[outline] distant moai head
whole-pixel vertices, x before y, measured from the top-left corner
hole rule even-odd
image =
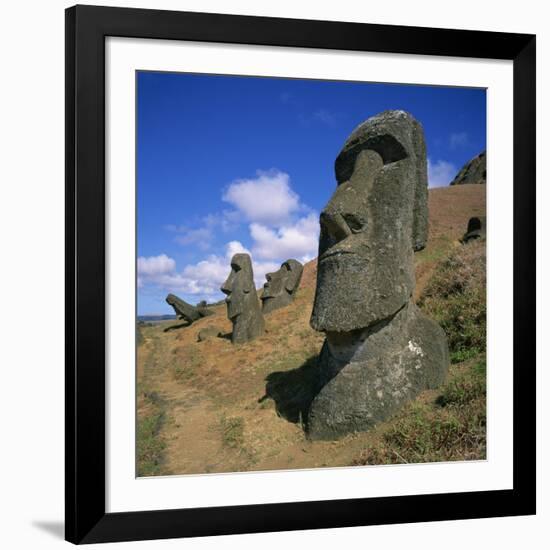
[[[264,289],[261,296],[262,304],[262,312],[267,313],[290,304],[294,298],[301,280],[303,269],[303,265],[295,259],[290,259],[282,263],[280,269],[275,272],[266,274],[267,281],[264,285]]]
[[[486,237],[486,217],[482,216],[476,216],[469,219],[466,232],[461,240],[464,243],[474,240]]]
[[[166,298],[166,302],[171,306],[172,306],[177,316],[191,323],[201,317],[200,313],[199,313],[195,307],[181,299],[175,295],[170,293]]]
[[[227,295],[226,301],[228,318],[232,321],[233,325],[232,343],[240,343],[248,341],[264,333],[264,322],[254,283],[251,259],[248,254],[240,253],[234,255],[231,261],[231,272],[221,288],[222,292]]]
[[[173,306],[177,303],[178,297],[173,294],[169,293],[171,294],[168,294],[165,300],[169,305]]]
[[[427,200],[427,169],[425,143],[422,127],[411,115],[402,111],[386,111],[365,121],[352,132],[336,160],[335,169],[338,187],[320,216],[320,235],[316,292],[311,321],[313,329],[329,332],[344,332],[368,327],[393,315],[410,300],[415,285],[413,252],[424,248],[427,238],[428,219]]]
[[[257,300],[255,289],[251,260],[249,254],[239,253],[233,256],[231,260],[231,272],[227,279],[221,288],[222,292],[227,295],[226,302],[227,306],[228,318],[233,319],[247,309],[248,303]]]

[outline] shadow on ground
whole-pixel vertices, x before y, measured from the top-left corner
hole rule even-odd
[[[319,389],[319,380],[317,364],[318,356],[314,355],[305,361],[303,365],[293,370],[270,373],[266,378],[266,384],[265,395],[258,401],[261,402],[268,398],[273,399],[278,415],[293,423],[299,423],[305,426],[310,406]]]
[[[172,325],[168,327],[163,330],[165,333],[170,331],[177,330],[183,328],[189,327],[192,323],[186,322],[178,324],[175,325]]]

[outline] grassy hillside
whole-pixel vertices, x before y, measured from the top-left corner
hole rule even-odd
[[[334,442],[310,441],[305,437],[302,424],[309,405],[309,393],[323,336],[309,327],[316,275],[316,261],[306,264],[299,293],[291,306],[266,316],[266,335],[252,342],[234,347],[229,340],[231,328],[224,305],[213,308],[214,314],[184,328],[181,322],[169,321],[141,328],[143,342],[138,348],[137,392],[138,420],[137,440],[138,474],[143,476],[194,473],[304,468],[369,464],[485,458],[484,268],[485,243],[476,242],[463,247],[458,242],[471,216],[485,214],[485,186],[465,185],[431,190],[429,198],[430,220],[429,244],[425,250],[417,254],[417,285],[415,297],[421,307],[440,322],[449,335],[453,360],[447,385],[439,390],[426,392],[394,417],[371,432],[351,435]],[[198,331],[209,326],[218,326],[226,337],[197,342]]]

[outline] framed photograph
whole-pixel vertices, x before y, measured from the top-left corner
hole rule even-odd
[[[66,539],[76,544],[535,514],[535,36],[517,34],[87,6],[66,10]]]

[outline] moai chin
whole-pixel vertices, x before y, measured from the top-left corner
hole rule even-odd
[[[231,260],[231,273],[221,288],[222,292],[226,294],[227,314],[233,325],[232,343],[243,343],[254,339],[264,333],[264,321],[254,283],[251,259],[248,254],[238,253]]]
[[[402,111],[387,111],[368,119],[352,132],[336,160],[335,168],[338,187],[320,216],[320,235],[316,291],[311,320],[313,329],[325,332],[326,338],[319,360],[319,391],[313,401],[308,416],[308,433],[314,439],[333,439],[352,432],[367,430],[388,417],[423,390],[437,387],[445,380],[449,361],[446,337],[441,328],[421,313],[412,300],[415,283],[413,252],[425,248],[428,227],[426,150],[422,127],[411,115]]]
[[[279,270],[275,272],[266,274],[267,281],[264,285],[264,289],[261,296],[262,304],[262,312],[266,314],[290,304],[294,299],[298,289],[301,280],[303,269],[303,265],[295,259],[289,259],[282,264]]]

